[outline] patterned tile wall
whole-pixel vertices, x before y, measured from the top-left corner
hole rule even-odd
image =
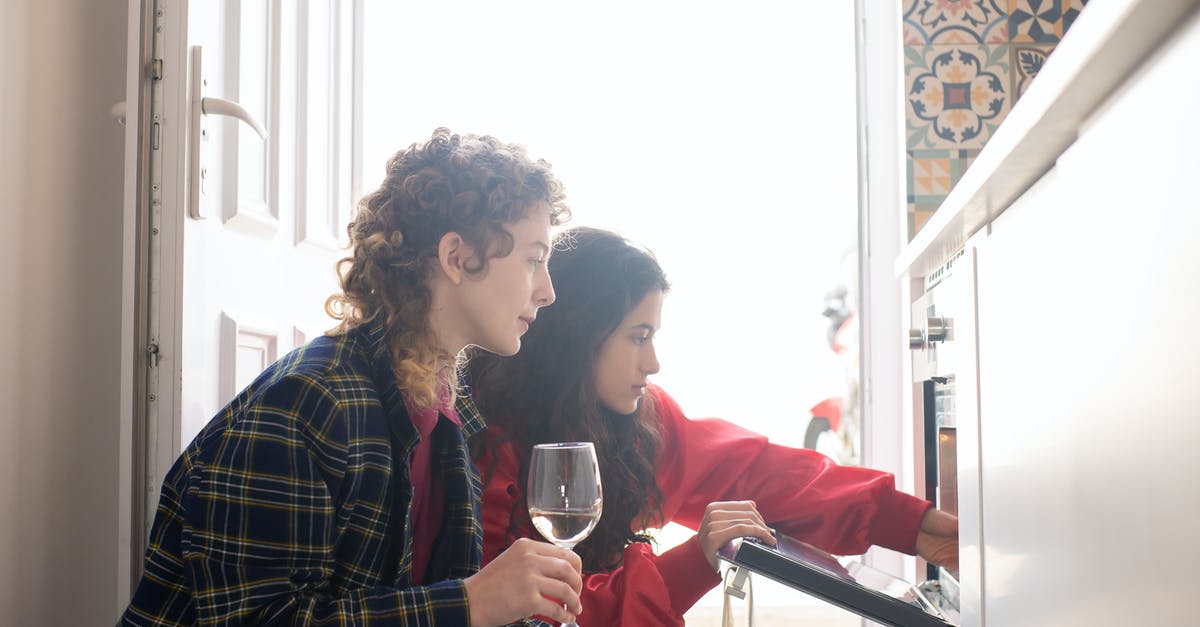
[[[902,0],[906,104],[907,196],[908,240],[912,239],[948,194],[1032,80],[1088,0]]]

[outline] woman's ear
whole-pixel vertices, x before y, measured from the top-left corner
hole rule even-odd
[[[454,285],[459,285],[468,273],[466,269],[475,256],[471,247],[459,233],[451,231],[443,235],[439,242],[438,249],[438,260],[440,269]]]

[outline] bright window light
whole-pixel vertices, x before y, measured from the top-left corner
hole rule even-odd
[[[418,3],[365,0],[363,190],[376,188],[389,155],[443,125],[457,132],[485,133],[527,146],[532,156],[547,159],[563,182],[574,214],[571,224],[613,228],[656,252],[672,283],[658,343],[662,372],[655,378],[692,417],[719,416],[760,432],[785,445],[801,446],[812,405],[846,392],[847,363],[830,349],[824,295],[838,285],[855,288],[857,226],[854,13],[852,2],[625,2],[582,3],[535,1],[513,3],[446,1]]]

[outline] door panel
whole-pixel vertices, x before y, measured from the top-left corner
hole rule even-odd
[[[231,398],[252,381],[264,369],[278,358],[281,337],[279,331],[269,322],[252,322],[243,315],[223,311],[221,315],[220,364],[219,394],[223,398]]]
[[[297,171],[301,172],[296,205],[296,242],[328,250],[335,249],[338,244],[348,207],[345,200],[351,192],[351,159],[345,157],[351,143],[352,61],[350,50],[353,28],[353,7],[351,3],[326,0],[301,0],[296,4],[297,30],[307,38],[308,45],[297,51],[298,92],[304,96],[297,100],[298,123],[297,134],[303,138],[303,150],[297,154]]]
[[[236,100],[257,120],[267,120],[269,107],[278,96],[278,41],[273,35],[271,25],[278,15],[278,3],[260,0],[230,1],[226,6],[225,79],[227,97]],[[261,138],[247,124],[240,124],[230,119],[223,119],[221,137],[229,143],[220,171],[225,181],[222,198],[222,218],[232,226],[249,229],[264,228],[266,236],[278,230],[278,208],[274,203],[274,182],[269,174],[270,145],[276,142],[278,124],[268,124],[267,138]]]
[[[352,159],[350,107],[350,33],[353,11],[352,2],[285,2],[278,0],[227,0],[219,3],[192,2],[188,8],[187,47],[200,46],[200,82],[203,98],[220,98],[236,103],[265,129],[265,139],[249,124],[229,116],[200,115],[198,182],[200,213],[208,219],[187,219],[183,227],[182,318],[182,364],[177,452],[247,383],[277,358],[332,326],[323,309],[324,301],[336,289],[335,262],[343,252],[339,247],[351,204],[349,177]]]

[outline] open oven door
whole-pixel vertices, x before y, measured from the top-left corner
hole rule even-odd
[[[779,534],[774,548],[750,538],[733,540],[717,554],[736,571],[725,593],[741,596],[742,587],[750,573],[755,573],[814,596],[876,622],[897,627],[945,627],[953,625],[955,616],[946,613],[935,589],[909,583],[849,558],[839,558],[798,540]]]

